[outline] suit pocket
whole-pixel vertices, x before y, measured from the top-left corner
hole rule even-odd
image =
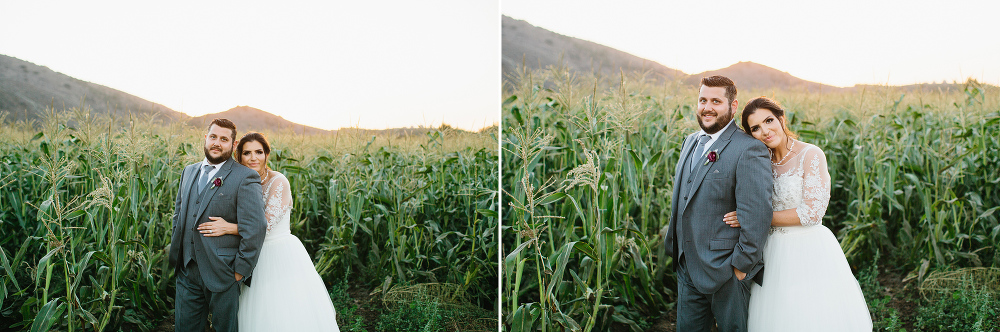
[[[738,241],[734,239],[711,239],[710,242],[710,250],[732,250],[736,245]]]
[[[231,248],[221,247],[216,249],[216,254],[220,256],[235,256],[238,250],[237,248]]]
[[[706,175],[706,179],[722,179],[733,178],[732,173],[729,172],[725,170],[717,169],[710,169]]]
[[[215,194],[212,200],[214,203],[225,202],[231,202],[233,199],[233,195],[230,193],[220,193],[222,192]]]

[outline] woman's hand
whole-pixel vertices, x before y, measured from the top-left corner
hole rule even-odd
[[[237,225],[226,221],[226,220],[220,217],[209,217],[209,219],[214,221],[200,224],[197,229],[204,236],[215,237],[228,234],[233,235],[238,235],[238,230]]]
[[[723,221],[731,227],[736,228],[740,227],[740,225],[737,216],[736,211],[733,211],[728,213],[724,215]]]

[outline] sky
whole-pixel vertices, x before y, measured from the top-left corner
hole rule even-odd
[[[0,53],[33,63],[76,78],[111,87],[193,116],[222,112],[237,106],[251,106],[283,117],[290,121],[324,129],[355,127],[377,129],[445,124],[473,131],[499,123],[500,79],[500,7],[497,1],[174,1],[0,1]]]
[[[751,61],[777,69],[806,80],[843,87],[859,84],[881,84],[900,85],[922,83],[964,81],[969,78],[996,85],[1000,84],[1000,22],[997,17],[1000,1],[855,1],[734,1],[726,0],[704,1],[565,1],[501,0],[501,13],[557,33],[606,45],[690,74],[724,68],[741,61]]]

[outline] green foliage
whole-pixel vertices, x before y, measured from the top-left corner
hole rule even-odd
[[[641,75],[625,73],[611,80],[592,76],[579,76],[559,66],[535,71],[522,68],[503,97],[502,178],[505,205],[503,226],[504,324],[514,330],[608,330],[614,327],[638,330],[652,319],[671,309],[676,283],[671,263],[660,244],[669,220],[674,171],[683,137],[697,130],[692,107],[698,90],[678,82],[649,82]],[[888,87],[833,94],[784,91],[774,97],[787,108],[790,127],[801,134],[801,139],[821,147],[826,153],[833,183],[832,196],[824,223],[838,235],[850,263],[871,261],[875,252],[894,253],[887,259],[921,279],[929,268],[952,266],[998,266],[1000,226],[996,212],[1000,199],[1000,135],[1000,101],[997,89],[970,80],[964,92],[918,92],[907,95]],[[900,327],[891,312],[882,312],[889,327]],[[758,96],[763,91],[740,91],[740,96]]]
[[[333,284],[330,288],[330,297],[336,311],[338,326],[351,326],[351,324],[361,324],[358,322],[363,322],[363,317],[354,314],[358,308],[354,301],[349,295],[347,291],[349,289],[346,278],[337,283]],[[352,329],[352,331],[361,331],[358,329]]]
[[[410,302],[404,305],[390,308],[380,317],[375,329],[379,331],[396,332],[423,331],[427,332],[446,331],[495,331],[497,322],[489,317],[488,313],[478,308],[466,306],[459,306],[432,301],[418,301]]]
[[[918,309],[916,320],[916,327],[923,331],[995,331],[1000,329],[1000,300],[994,295],[985,291],[962,290],[947,294],[940,294],[939,299],[931,301]]]
[[[389,314],[381,316],[377,329],[380,331],[392,332],[399,331],[424,331],[429,332],[446,330],[445,321],[442,311],[437,302],[412,302],[407,306],[391,310]]]
[[[0,265],[0,329],[116,330],[129,323],[141,330],[154,328],[149,323],[173,314],[174,277],[167,260],[175,196],[182,167],[202,159],[202,129],[160,124],[153,119],[93,118],[87,110],[48,113],[43,122],[4,123],[0,131]],[[496,302],[497,240],[497,166],[496,138],[485,134],[434,131],[434,136],[368,136],[356,135],[302,136],[287,132],[271,135],[272,153],[270,167],[285,174],[293,189],[292,232],[302,240],[325,282],[344,281],[350,270],[367,271],[365,284],[443,282],[461,285],[476,305],[492,308]]]
[[[878,266],[878,253],[876,253],[874,261],[859,273],[858,280],[872,316],[874,331],[906,331],[904,330],[899,311],[889,306],[892,299],[891,295],[886,293],[880,283],[877,279],[879,275]]]

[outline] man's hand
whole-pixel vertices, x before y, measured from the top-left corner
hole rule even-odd
[[[746,273],[741,272],[741,271],[734,267],[733,268],[734,272],[737,278],[737,279],[742,281],[746,276]]]
[[[237,273],[235,273],[235,277],[236,281],[240,281],[244,278],[243,277],[241,274]]]

